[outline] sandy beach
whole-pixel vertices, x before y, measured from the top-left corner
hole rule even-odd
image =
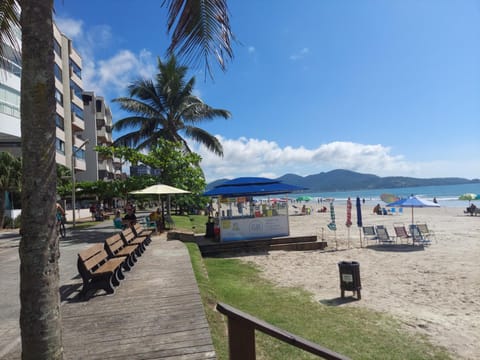
[[[427,335],[433,343],[446,347],[454,358],[471,359],[480,359],[480,268],[478,264],[480,259],[480,216],[473,217],[465,215],[462,208],[418,208],[414,210],[415,222],[425,222],[435,233],[435,239],[430,246],[385,245],[379,246],[372,240],[360,247],[359,229],[356,225],[355,204],[352,211],[352,225],[349,233],[346,225],[346,206],[345,202],[335,205],[337,232],[330,231],[327,226],[330,221],[330,213],[317,213],[318,204],[306,204],[314,209],[311,215],[290,217],[290,235],[317,235],[319,239],[324,238],[328,243],[328,251],[273,251],[268,254],[250,255],[239,259],[257,264],[266,278],[281,286],[299,286],[312,293],[316,301],[328,304],[363,307],[387,313],[401,320],[406,329]],[[359,261],[362,286],[362,297],[361,301],[337,302],[340,297],[338,266],[339,261]],[[363,225],[385,225],[390,235],[395,235],[393,224],[409,224],[411,220],[411,209],[404,209],[404,214],[381,216],[372,213],[372,206],[363,206]],[[348,297],[353,293],[347,292]]]

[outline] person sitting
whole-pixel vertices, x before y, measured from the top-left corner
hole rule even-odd
[[[115,228],[124,230],[122,229],[126,228],[125,227],[122,220],[120,211],[117,211],[113,220],[113,221]]]
[[[382,215],[381,207],[380,204],[378,204],[374,207],[373,212],[374,213],[380,215]]]
[[[134,212],[130,209],[129,209],[123,218],[123,224],[127,226],[132,226],[136,224],[136,216]]]
[[[157,232],[160,233],[163,227],[162,224],[162,216],[159,208],[157,208],[155,212],[154,210],[149,216],[150,221],[155,222]]]

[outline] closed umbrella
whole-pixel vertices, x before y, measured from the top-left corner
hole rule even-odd
[[[360,240],[360,244],[362,248],[362,230],[361,230],[363,225],[362,218],[361,205],[361,201],[359,197],[357,197],[356,200],[356,205],[357,221],[357,225],[359,229]]]
[[[330,202],[330,209],[331,221],[327,226],[330,230],[335,231],[336,231],[335,215],[333,202],[334,201]]]
[[[347,212],[346,217],[347,215],[346,224],[346,225],[348,229],[348,236],[347,234],[348,245],[349,247],[350,239],[350,228],[352,224],[351,217],[352,203],[350,197],[348,197],[347,202]]]

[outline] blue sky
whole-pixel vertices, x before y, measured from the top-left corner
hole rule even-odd
[[[382,176],[451,177],[480,178],[480,2],[472,0],[362,0],[340,1],[336,0],[262,1],[229,1],[232,29],[238,41],[234,46],[235,57],[225,73],[216,68],[214,81],[205,78],[203,69],[192,69],[191,75],[197,78],[196,92],[207,104],[232,111],[230,120],[219,119],[203,124],[203,128],[219,137],[224,147],[224,158],[217,157],[194,145],[203,158],[202,165],[208,181],[239,176],[258,176],[277,177],[287,173],[309,175],[341,168]],[[169,43],[165,24],[166,10],[160,7],[162,0],[125,1],[57,0],[55,4],[55,18],[61,30],[72,38],[75,48],[82,54],[84,88],[105,97],[112,109],[114,121],[125,116],[110,100],[126,94],[126,88],[132,80],[142,77],[151,78],[156,71],[156,56],[164,56]]]

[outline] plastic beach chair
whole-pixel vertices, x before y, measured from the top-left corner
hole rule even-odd
[[[410,234],[408,233],[406,228],[405,225],[401,224],[394,224],[394,228],[397,240],[398,239],[405,239],[407,240],[411,238]]]
[[[432,240],[436,240],[435,233],[429,229],[426,223],[418,223],[417,226],[424,237],[429,239]]]

